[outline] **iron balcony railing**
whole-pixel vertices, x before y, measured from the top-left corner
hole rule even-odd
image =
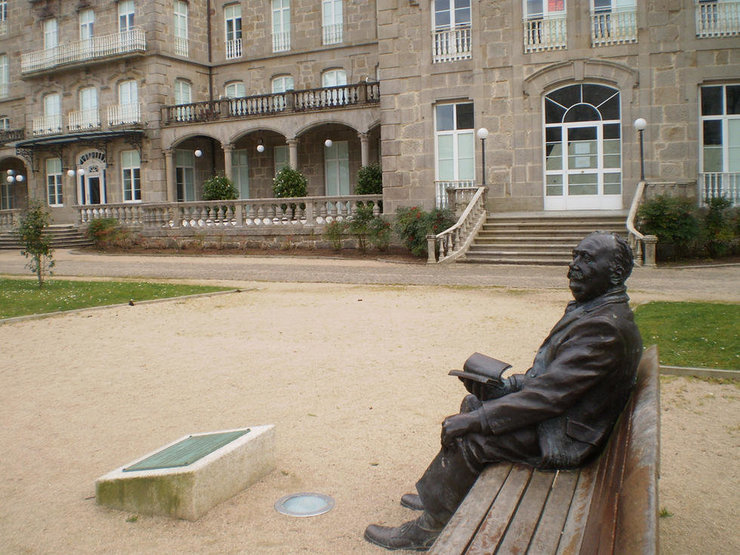
[[[706,38],[734,36],[740,34],[740,1],[723,0],[721,1],[707,1],[695,0],[696,35],[700,38]]]
[[[0,144],[5,144],[25,139],[25,129],[4,129],[0,131]]]
[[[21,73],[26,74],[71,64],[80,63],[128,54],[142,53],[146,51],[146,39],[144,30],[139,28],[133,28],[126,31],[58,45],[54,47],[22,54],[21,59]]]
[[[162,121],[164,126],[191,123],[198,123],[219,120],[269,116],[284,113],[295,113],[351,107],[378,103],[380,99],[379,82],[362,82],[357,84],[275,93],[223,99],[168,106],[163,107]]]

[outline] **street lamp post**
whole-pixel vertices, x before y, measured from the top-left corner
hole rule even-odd
[[[488,136],[489,132],[484,126],[477,131],[477,136],[481,141],[481,148],[482,170],[482,186],[486,186],[486,174],[485,151],[485,141]]]
[[[638,131],[639,136],[640,154],[640,167],[641,175],[640,180],[644,181],[645,177],[644,164],[644,145],[643,134],[648,122],[643,118],[639,118],[634,121],[634,126]]]

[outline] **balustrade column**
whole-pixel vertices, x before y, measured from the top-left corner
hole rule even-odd
[[[292,169],[298,169],[298,139],[287,139],[286,142],[289,148],[289,164]]]
[[[230,143],[222,146],[224,153],[224,159],[225,175],[229,180],[233,182],[232,154],[234,149],[234,145]]]
[[[369,163],[369,138],[368,133],[362,133],[358,133],[361,145],[361,165],[366,167]]]
[[[167,189],[167,200],[170,202],[177,202],[177,190],[175,177],[174,156],[174,149],[163,149],[165,164],[165,170]]]

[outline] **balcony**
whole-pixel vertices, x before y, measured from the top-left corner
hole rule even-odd
[[[242,57],[242,39],[236,39],[232,40],[227,40],[225,44],[226,54],[226,59],[236,59]]]
[[[636,9],[631,8],[624,10],[616,10],[611,12],[591,13],[592,25],[592,47],[632,43],[637,42],[637,30]]]
[[[524,22],[524,52],[526,53],[555,50],[564,49],[567,47],[567,33],[566,14],[546,17],[534,19],[526,19]]]
[[[0,144],[6,144],[25,139],[25,129],[4,129],[0,131]]]
[[[740,1],[733,1],[729,0],[719,1],[709,1],[695,0],[696,36],[699,38],[710,38],[736,36],[740,33]]]
[[[324,25],[322,30],[323,38],[323,45],[340,44],[343,40],[343,26],[340,22],[340,24],[334,24]]]
[[[699,174],[698,187],[698,193],[700,204],[704,205],[708,199],[717,198],[721,197],[730,200],[734,206],[740,206],[740,173],[736,172],[707,172]]]
[[[134,28],[124,32],[95,37],[90,39],[61,44],[55,47],[22,54],[21,59],[21,74],[29,74],[58,67],[82,63],[124,55],[142,53],[146,51],[146,39],[144,29]]]
[[[187,57],[189,52],[189,44],[187,38],[179,37],[175,36],[174,39],[174,50],[176,55],[180,56]]]
[[[471,26],[463,26],[455,28],[438,30],[433,33],[433,63],[451,62],[466,59],[470,59],[472,55],[471,30]]]
[[[70,111],[67,116],[67,125],[65,130],[63,115],[47,115],[32,118],[32,137],[40,137],[70,133],[100,130],[104,128],[99,109]],[[137,126],[141,124],[141,108],[139,104],[128,104],[124,105],[114,105],[106,107],[106,127],[110,129],[122,126]]]
[[[164,106],[162,121],[164,126],[191,123],[198,123],[255,117],[267,117],[282,114],[341,109],[349,107],[377,104],[380,100],[379,82],[362,82],[357,84],[275,93],[236,98],[230,98],[179,105]]]
[[[281,52],[290,50],[290,32],[275,32],[272,36],[273,48],[273,52]]]

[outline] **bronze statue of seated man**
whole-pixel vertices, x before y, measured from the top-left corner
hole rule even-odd
[[[467,380],[462,380],[470,394],[462,402],[460,413],[446,418],[442,424],[441,450],[416,484],[418,494],[405,494],[402,499],[402,505],[424,512],[418,518],[396,527],[369,525],[364,534],[368,541],[388,549],[426,550],[430,547],[485,467],[503,461],[522,463],[539,468],[563,469],[581,466],[601,452],[635,382],[637,368],[642,352],[642,341],[628,304],[625,283],[633,268],[632,252],[628,244],[613,233],[595,232],[583,239],[574,251],[568,274],[569,286],[574,298],[537,352],[531,368],[524,374],[511,375],[498,386],[483,385]]]

